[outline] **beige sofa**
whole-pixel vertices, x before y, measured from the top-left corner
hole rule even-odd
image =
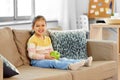
[[[28,30],[12,30],[9,28],[2,28],[4,29],[0,29],[0,38],[1,36],[0,43],[0,53],[5,57],[14,65],[15,65],[20,72],[20,74],[9,78],[3,78],[3,65],[1,59],[0,62],[0,80],[117,80],[117,59],[118,56],[116,48],[116,43],[112,41],[100,41],[88,40],[87,43],[87,49],[89,57],[91,55],[92,55],[94,60],[92,64],[92,66],[88,67],[83,67],[76,71],[66,70],[51,69],[43,68],[33,67],[29,65],[30,62],[27,56],[26,45],[27,41],[30,36],[30,31]]]

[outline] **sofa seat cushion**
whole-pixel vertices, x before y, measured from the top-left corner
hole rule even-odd
[[[0,46],[1,44],[0,49],[0,54],[1,54],[9,61],[14,65],[17,67],[22,65],[23,63],[20,57],[20,55],[17,49],[17,47],[14,41],[14,39],[12,31],[10,28],[4,28],[0,29]]]
[[[70,73],[65,70],[51,69],[41,68],[29,66],[25,65],[27,66],[22,66],[17,69],[20,71],[20,75],[17,75],[13,77],[4,79],[5,80],[72,80],[72,78],[71,73]]]
[[[73,77],[73,80],[101,80],[105,79],[109,77],[111,77],[117,73],[115,73],[116,65],[115,67],[116,63],[115,61],[93,61],[92,66],[88,67],[83,67],[76,71],[70,71]]]

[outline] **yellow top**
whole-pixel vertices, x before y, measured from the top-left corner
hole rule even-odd
[[[28,53],[29,57],[32,59],[44,59],[45,58],[45,54],[49,54],[52,50],[53,52],[53,46],[52,48],[51,40],[48,36],[44,36],[44,39],[42,39],[38,37],[35,35],[31,36],[31,37],[28,41],[28,47],[27,45]]]

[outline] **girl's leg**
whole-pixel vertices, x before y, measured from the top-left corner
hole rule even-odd
[[[67,69],[76,70],[80,67],[85,65],[86,66],[91,66],[93,58],[92,57],[88,57],[88,59],[84,60],[79,60],[71,59],[67,59],[63,58],[65,59],[55,60],[31,60],[31,64],[34,66],[45,68],[51,68],[62,69],[66,70]]]
[[[83,59],[70,59],[64,58],[60,58],[60,61],[64,61],[72,63],[80,62],[81,60],[85,60]]]
[[[45,68],[50,68],[63,69],[65,70],[69,68],[68,67],[70,63],[69,62],[65,62],[57,60],[31,60],[31,65],[33,66]]]
[[[61,58],[59,59],[62,61],[73,63],[80,62],[82,61],[83,63],[83,60],[85,61],[85,64],[84,65],[88,67],[91,66],[93,59],[91,56],[87,58],[87,59],[73,59]]]
[[[79,62],[85,60],[85,66],[88,67],[92,65],[93,57],[91,56],[86,59],[82,59],[78,60],[74,59],[70,59],[64,58],[60,60],[65,60],[66,61],[76,63],[74,62]]]
[[[66,70],[69,69],[73,70],[77,70],[77,69],[85,64],[85,61],[78,62],[72,63],[74,62],[69,62],[62,60],[63,61],[57,60],[31,60],[32,67],[33,66],[44,68],[53,68]]]
[[[72,59],[74,60],[71,59],[69,62],[69,58],[68,60],[53,60],[54,62],[52,64],[54,68],[59,69],[67,69],[76,70],[80,68],[82,66],[84,66],[85,62],[85,60],[76,60]]]

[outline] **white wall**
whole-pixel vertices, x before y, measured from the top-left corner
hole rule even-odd
[[[77,29],[76,21],[77,15],[76,16],[77,12],[77,7],[76,9],[77,5],[76,7],[77,1],[78,0],[67,0],[69,1],[68,4],[69,10],[68,11],[69,19],[69,23],[70,29]]]
[[[88,8],[89,0],[77,0],[77,6],[76,4],[77,10],[77,16],[79,16],[80,15],[88,12]]]
[[[115,4],[116,12],[118,12],[120,15],[120,0],[115,0]]]

